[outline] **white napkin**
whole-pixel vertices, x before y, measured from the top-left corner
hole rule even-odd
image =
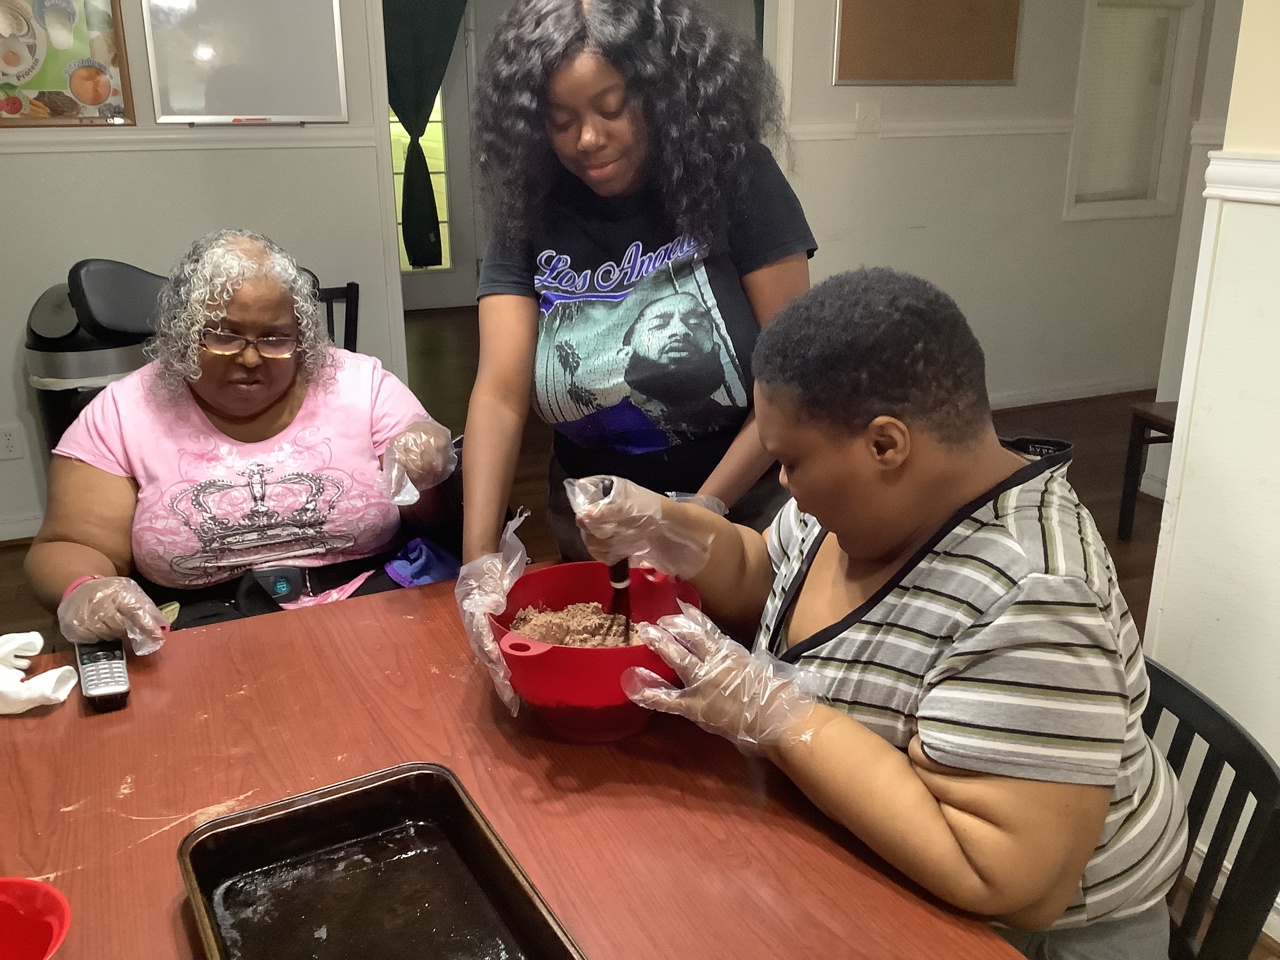
[[[37,706],[61,703],[66,700],[77,681],[76,670],[70,666],[60,667],[24,681],[24,672],[30,665],[29,657],[39,653],[44,643],[39,632],[26,632],[0,635],[0,715],[17,714]]]

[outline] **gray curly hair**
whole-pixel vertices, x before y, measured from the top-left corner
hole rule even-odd
[[[263,277],[275,280],[292,299],[299,332],[297,356],[298,374],[306,384],[322,381],[332,375],[332,344],[320,312],[313,281],[283,249],[265,236],[244,230],[224,228],[198,239],[173,267],[159,296],[156,335],[146,344],[146,355],[157,362],[156,383],[172,394],[200,378],[201,334],[206,328],[219,326],[232,295],[249,279]]]

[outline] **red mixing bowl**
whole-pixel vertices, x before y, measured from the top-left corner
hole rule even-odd
[[[511,673],[511,684],[520,698],[537,712],[556,735],[579,742],[607,742],[633,734],[645,725],[651,712],[629,701],[619,682],[625,668],[643,666],[673,683],[676,674],[658,655],[641,644],[623,647],[583,648],[546,644],[510,630],[510,623],[521,610],[530,607],[540,611],[558,611],[576,603],[597,602],[608,609],[613,593],[606,565],[597,561],[554,565],[522,575],[511,588],[504,613],[490,616],[491,628]],[[698,608],[701,598],[690,584],[649,569],[638,568],[630,570],[630,612],[633,622],[655,622],[662,616],[680,613],[678,600]]]
[[[69,925],[71,912],[68,902],[62,893],[47,883],[33,879],[0,877],[0,956],[8,960],[48,960],[63,942]]]

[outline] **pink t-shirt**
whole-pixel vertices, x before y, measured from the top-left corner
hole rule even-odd
[[[132,531],[133,558],[138,571],[154,582],[173,587],[197,587],[230,579],[251,567],[283,563],[302,567],[330,564],[377,554],[389,544],[399,527],[399,512],[380,480],[379,458],[390,440],[412,423],[425,419],[425,410],[413,394],[374,357],[334,349],[337,376],[329,387],[312,386],[292,423],[275,437],[254,444],[235,441],[216,429],[186,390],[175,399],[154,390],[154,363],[108,385],[68,428],[54,452],[137,482],[138,500]]]

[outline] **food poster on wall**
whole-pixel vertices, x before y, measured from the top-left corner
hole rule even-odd
[[[0,0],[0,124],[33,125],[132,124],[133,118],[120,24],[111,0]]]

